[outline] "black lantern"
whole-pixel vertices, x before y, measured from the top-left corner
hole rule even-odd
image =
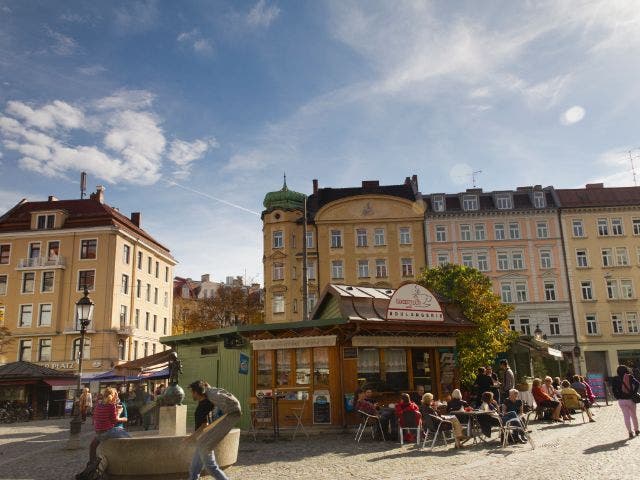
[[[84,296],[76,303],[76,309],[77,317],[80,323],[81,331],[86,329],[92,320],[94,308],[94,304],[91,300],[88,295],[89,293],[86,286],[83,293]]]
[[[575,346],[573,350],[575,357],[580,357],[581,351],[579,346]]]
[[[543,332],[540,328],[538,323],[538,325],[536,325],[536,329],[534,331],[534,336],[536,340],[541,341],[543,338],[544,333]]]

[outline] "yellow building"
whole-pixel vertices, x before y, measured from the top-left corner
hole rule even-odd
[[[570,290],[580,349],[581,371],[590,374],[614,375],[618,363],[640,366],[640,329],[639,325],[640,303],[637,292],[640,285],[640,187],[606,188],[601,184],[592,184],[583,189],[562,189],[556,190],[561,207],[560,213]]]
[[[83,369],[89,377],[109,370],[119,362],[153,354],[165,348],[159,341],[160,336],[171,335],[172,290],[173,268],[176,263],[168,250],[140,227],[140,212],[135,212],[128,218],[104,203],[104,187],[99,187],[87,200],[59,200],[54,197],[38,202],[21,201],[0,218],[0,316],[12,334],[13,341],[0,355],[0,363],[25,360],[60,370],[75,371],[80,342],[74,307],[86,285],[95,304],[94,316],[86,336]]]
[[[361,187],[349,188],[318,188],[317,180],[313,182],[313,193],[307,200],[307,268],[309,313],[326,286],[331,283],[388,288],[396,288],[404,282],[413,280],[425,265],[425,246],[423,230],[424,203],[418,190],[417,177],[413,176],[400,185],[381,186],[378,181],[363,181]],[[281,191],[267,193],[264,201],[263,222],[265,305],[265,322],[270,323],[298,321],[303,319],[303,248],[305,195],[287,189],[286,182]]]

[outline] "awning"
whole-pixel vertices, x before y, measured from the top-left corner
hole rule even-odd
[[[311,336],[287,338],[264,339],[256,340],[252,340],[251,343],[254,351],[265,350],[298,348],[336,346],[337,335],[326,335],[324,336]]]
[[[70,386],[70,387],[77,386],[77,379],[45,379],[44,382],[53,387]]]
[[[170,357],[174,350],[168,350],[159,353],[117,365],[114,370],[117,373],[121,375],[137,375],[141,372],[166,363],[169,361]]]

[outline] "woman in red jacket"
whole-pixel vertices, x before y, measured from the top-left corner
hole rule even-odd
[[[546,392],[542,386],[542,381],[538,378],[534,378],[532,386],[532,394],[536,403],[539,408],[548,408],[553,409],[552,414],[552,421],[559,422],[564,421],[560,418],[561,408],[561,404],[558,400],[553,400]]]
[[[405,427],[403,421],[403,417],[406,412],[413,412],[415,416],[415,424],[419,425],[422,417],[418,405],[411,401],[409,394],[403,392],[400,402],[395,407],[395,412],[399,427],[401,428]],[[403,432],[405,441],[410,443],[416,441],[415,433],[408,431]]]

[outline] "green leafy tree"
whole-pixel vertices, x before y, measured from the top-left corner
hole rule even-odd
[[[13,338],[9,329],[3,325],[0,325],[0,353],[2,353],[5,347],[9,345],[13,340]]]
[[[492,363],[498,353],[508,350],[517,337],[516,333],[509,329],[508,316],[514,307],[502,303],[497,295],[493,292],[491,280],[476,269],[458,265],[450,264],[425,270],[418,276],[418,283],[431,291],[448,299],[459,306],[466,317],[475,324],[476,328],[468,332],[458,334],[457,341],[458,362],[461,384],[472,385],[477,368]]]

